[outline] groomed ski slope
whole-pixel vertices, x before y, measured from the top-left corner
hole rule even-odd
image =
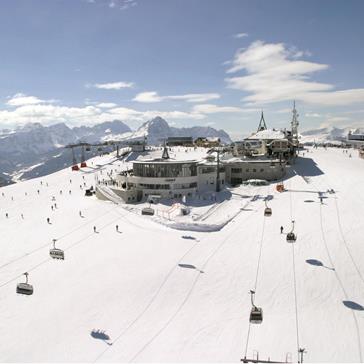
[[[68,169],[53,174],[0,189],[0,361],[4,362],[144,362],[237,362],[244,356],[251,358],[259,352],[259,359],[297,362],[297,348],[306,348],[304,362],[358,362],[364,359],[364,248],[363,240],[364,162],[354,153],[351,159],[339,149],[312,149],[292,167],[292,175],[285,182],[286,192],[276,193],[274,184],[262,187],[239,187],[235,191],[251,196],[251,203],[219,232],[204,233],[173,230],[127,211],[120,206],[85,196],[80,184],[94,185],[94,168],[88,168],[82,172],[72,172]],[[264,317],[262,325],[249,325],[250,289],[256,289],[256,305],[263,308]],[[29,282],[35,287],[33,296],[16,295],[15,288],[25,271],[29,272]],[[57,247],[65,250],[65,261],[54,261],[49,256],[52,238],[58,238]],[[281,225],[289,232],[291,220],[295,220],[296,243],[290,244],[280,232]],[[268,195],[274,196],[269,205],[273,211],[272,217],[263,217],[264,199]],[[112,163],[112,157],[93,158],[94,166]],[[325,194],[321,205],[317,192],[333,188],[336,194]],[[52,211],[50,206],[56,202],[58,208]]]

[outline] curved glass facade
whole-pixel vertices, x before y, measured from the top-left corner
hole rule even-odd
[[[169,178],[188,177],[197,176],[197,164],[195,163],[140,163],[134,163],[133,168],[134,176],[145,177],[165,178]]]

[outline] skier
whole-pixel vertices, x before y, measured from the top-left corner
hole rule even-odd
[[[282,225],[280,228],[280,233],[282,234],[284,229]]]
[[[69,194],[71,194],[71,190],[69,190]]]
[[[47,223],[50,224],[50,219],[51,218],[47,217]]]
[[[116,231],[119,232],[119,227],[120,226],[116,225]]]
[[[83,212],[79,211],[79,216],[82,217],[82,213]]]
[[[38,189],[37,191],[38,195],[40,192]]]
[[[21,213],[21,218],[24,219],[23,213],[22,215]]]
[[[8,218],[8,213],[5,214],[6,218]]]
[[[96,226],[94,226],[93,229],[96,234]]]
[[[55,202],[54,207],[55,208],[57,208],[57,204]]]
[[[51,207],[52,212],[54,208],[52,204]]]

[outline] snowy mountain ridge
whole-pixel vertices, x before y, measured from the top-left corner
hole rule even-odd
[[[303,143],[308,142],[312,143],[317,142],[322,143],[320,142],[346,141],[349,132],[352,132],[353,134],[360,133],[364,133],[364,128],[355,128],[351,127],[339,128],[330,126],[332,127],[327,127],[315,129],[304,131],[300,133],[300,141]]]
[[[223,143],[230,143],[231,139],[227,133],[222,130],[217,130],[210,127],[202,127],[182,128],[170,127],[168,123],[159,116],[144,123],[136,131],[132,131],[128,125],[119,120],[105,122],[91,126],[70,127],[63,123],[45,126],[39,123],[29,123],[14,130],[7,129],[0,131],[0,152],[2,157],[0,161],[0,186],[10,183],[13,175],[23,179],[27,179],[52,173],[69,166],[72,161],[69,149],[65,151],[64,146],[81,141],[92,143],[97,143],[111,140],[130,141],[143,139],[145,135],[149,144],[160,144],[169,136],[191,136],[195,138],[201,136],[219,137]],[[95,155],[95,151],[88,155]]]
[[[190,136],[194,139],[201,137],[216,137],[220,138],[221,142],[227,144],[231,143],[232,141],[229,135],[223,130],[219,130],[209,127],[198,126],[187,128],[188,127],[178,128],[169,126],[166,120],[158,116],[142,124],[135,132],[116,135],[107,136],[102,140],[110,140],[114,137],[114,140],[140,140],[146,137],[149,145],[157,145],[163,143],[163,141],[169,137]]]

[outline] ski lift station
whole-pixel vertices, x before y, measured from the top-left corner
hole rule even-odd
[[[262,112],[258,130],[245,140],[232,146],[211,148],[207,153],[205,148],[180,146],[172,149],[165,144],[163,152],[159,149],[142,153],[135,153],[135,159],[131,161],[131,168],[106,177],[101,175],[98,176],[96,194],[100,199],[109,199],[99,186],[107,186],[125,202],[138,202],[146,198],[150,195],[156,195],[162,198],[173,198],[193,197],[199,194],[217,192],[224,188],[227,183],[233,186],[241,184],[245,181],[252,179],[271,181],[280,180],[286,175],[286,166],[294,162],[298,141],[297,137],[298,115],[294,106],[291,131],[268,129]],[[200,154],[196,153],[196,159],[190,159],[191,154],[199,149],[206,152]]]
[[[169,156],[168,147],[164,147],[162,158],[156,156],[162,152],[157,150],[154,154],[157,158],[149,158],[153,153],[149,153],[146,159],[142,157],[132,162],[132,169],[124,171],[116,175],[105,180],[99,174],[98,179],[98,186],[105,184],[117,195],[122,198],[125,202],[134,202],[139,201],[152,195],[155,198],[175,198],[192,197],[199,193],[206,193],[216,191],[217,188],[225,186],[225,173],[224,168],[221,164],[218,171],[218,163],[210,158],[206,159],[197,159],[191,160],[181,159],[181,154],[176,157]],[[107,199],[99,187],[96,191],[96,196],[102,199]],[[183,157],[187,153],[181,153]]]

